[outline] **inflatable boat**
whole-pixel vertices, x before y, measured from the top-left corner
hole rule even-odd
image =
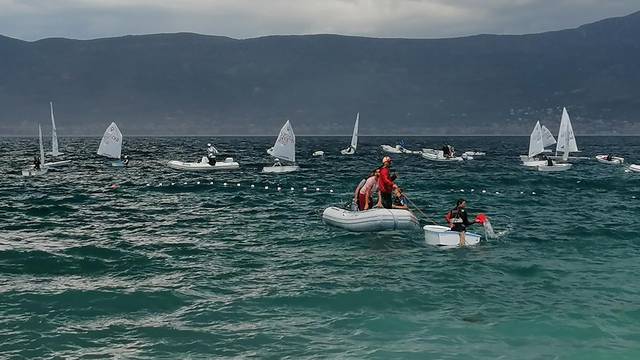
[[[201,162],[185,162],[172,160],[167,163],[168,167],[178,170],[195,171],[205,171],[226,170],[237,169],[240,167],[238,163],[234,162],[233,158],[229,157],[222,162],[217,162],[213,165],[210,164],[208,158],[204,155],[200,161]]]
[[[414,214],[407,210],[401,209],[382,209],[378,208],[364,211],[352,211],[343,209],[336,207],[329,207],[324,210],[322,218],[326,224],[355,232],[374,232],[390,230],[414,230],[419,228],[419,223]]]
[[[612,157],[611,160],[607,160],[608,155],[596,155],[596,160],[601,163],[615,165],[620,165],[624,163],[624,158],[620,157]]]
[[[459,246],[460,238],[459,232],[451,231],[448,227],[436,225],[427,225],[423,227],[425,235],[425,240],[428,245],[451,247],[455,247]],[[468,246],[477,245],[481,239],[481,235],[475,233],[467,232],[465,234],[465,245]]]

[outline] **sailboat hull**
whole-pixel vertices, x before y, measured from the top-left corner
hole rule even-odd
[[[197,171],[204,172],[208,171],[229,170],[239,169],[240,167],[239,163],[234,162],[232,158],[228,158],[223,162],[215,162],[215,165],[210,165],[207,158],[203,157],[200,162],[195,162],[169,161],[167,164],[167,166],[173,169],[187,171]]]
[[[341,150],[341,154],[344,155],[351,155],[355,154],[355,150],[352,148],[347,148],[349,149],[345,149]]]
[[[288,166],[275,166],[263,167],[262,173],[287,173],[294,172],[299,170],[299,166],[295,165],[290,165]]]
[[[559,172],[569,170],[572,166],[572,164],[566,163],[562,163],[560,164],[555,164],[552,166],[545,165],[541,165],[537,167],[537,170],[543,172]]]
[[[460,240],[460,232],[451,231],[448,227],[435,225],[427,225],[423,227],[425,235],[425,242],[429,245],[447,247],[455,247],[459,246]],[[465,232],[465,245],[468,246],[477,245],[481,239],[481,235],[469,232]]]
[[[22,170],[22,176],[29,177],[35,176],[39,176],[43,175],[47,173],[47,169],[46,168],[38,170],[37,170],[34,168],[28,168]]]
[[[640,172],[640,165],[634,164],[633,164],[629,166],[629,170],[633,171],[634,172]]]

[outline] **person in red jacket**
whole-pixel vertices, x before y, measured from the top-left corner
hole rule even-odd
[[[382,160],[383,164],[380,170],[380,174],[378,178],[378,187],[380,194],[378,206],[385,207],[383,208],[391,209],[393,205],[393,191],[397,186],[391,178],[389,169],[393,160],[389,156],[385,156]]]

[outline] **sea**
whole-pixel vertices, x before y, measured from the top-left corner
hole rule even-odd
[[[99,358],[154,359],[245,359],[640,359],[640,174],[594,161],[594,155],[611,153],[625,157],[627,163],[640,163],[640,137],[577,137],[581,156],[590,156],[563,173],[541,173],[521,166],[518,156],[527,152],[529,137],[361,137],[357,153],[351,157],[338,154],[350,142],[348,137],[297,137],[298,172],[280,175],[261,175],[261,168],[272,161],[264,151],[274,143],[275,137],[125,137],[123,152],[132,159],[129,168],[112,168],[110,160],[95,155],[100,138],[60,138],[61,149],[71,164],[40,177],[24,178],[19,174],[38,151],[37,138],[0,138],[0,356],[4,358],[84,359]],[[402,141],[407,149],[438,148],[449,142],[459,151],[484,151],[487,155],[459,163],[436,163],[412,154],[391,154],[399,184],[419,210],[413,209],[423,224],[444,223],[444,216],[460,197],[467,200],[469,214],[487,213],[498,237],[485,240],[475,247],[444,249],[426,245],[423,230],[357,234],[323,224],[320,214],[328,206],[349,206],[356,184],[382,161],[381,144],[394,145]],[[205,155],[208,141],[240,163],[241,170],[210,173],[183,173],[165,166],[168,160],[196,161]],[[325,157],[311,157],[315,150],[325,151]],[[481,226],[471,230],[483,234]]]

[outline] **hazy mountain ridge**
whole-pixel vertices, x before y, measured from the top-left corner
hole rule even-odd
[[[331,35],[273,36],[243,40],[186,33],[131,36],[91,40],[45,39],[31,43],[0,36],[0,134],[33,134],[37,122],[48,123],[48,101],[54,100],[60,134],[98,134],[112,121],[116,121],[126,134],[275,134],[286,118],[290,119],[297,133],[350,134],[356,112],[361,111],[361,133],[484,134],[526,134],[537,120],[545,121],[553,130],[558,126],[562,105],[569,107],[577,134],[640,132],[640,12],[625,17],[608,19],[574,29],[527,35],[484,35],[447,39],[380,39]]]

